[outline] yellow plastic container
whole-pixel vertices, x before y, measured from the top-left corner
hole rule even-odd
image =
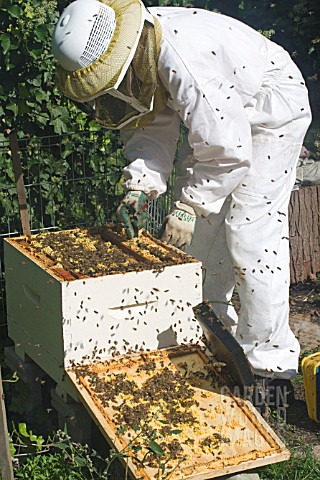
[[[309,355],[302,360],[302,369],[308,413],[309,417],[313,420],[320,423],[320,352]]]

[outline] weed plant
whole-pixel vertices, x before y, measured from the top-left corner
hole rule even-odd
[[[168,466],[172,458],[169,452],[165,451],[158,441],[160,437],[157,431],[146,426],[142,428],[134,426],[132,430],[133,434],[131,441],[119,452],[111,448],[107,458],[103,458],[99,453],[87,445],[74,442],[66,431],[59,430],[46,440],[42,436],[38,436],[28,429],[26,423],[19,423],[17,427],[13,425],[10,435],[10,448],[14,466],[14,478],[28,480],[111,480],[115,460],[122,459],[125,463],[123,480],[128,480],[128,466],[127,461],[130,457],[144,469],[146,460],[151,456],[154,460],[157,480],[167,480],[185,459],[179,458],[174,466]],[[123,435],[129,427],[123,426],[117,430],[117,435]],[[138,453],[144,451],[143,458],[138,459]],[[172,434],[179,434],[182,430],[172,430]]]

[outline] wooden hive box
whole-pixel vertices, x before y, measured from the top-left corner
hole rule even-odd
[[[30,243],[23,236],[5,240],[5,259],[8,324],[9,335],[15,343],[16,351],[23,360],[26,354],[59,384],[63,376],[64,369],[75,363],[106,359],[111,356],[142,350],[149,350],[197,340],[201,334],[200,328],[193,316],[192,307],[202,301],[202,286],[201,263],[171,246],[162,244],[146,233],[142,233],[138,242],[128,241],[122,236],[107,228],[87,230],[75,230],[32,236]],[[50,241],[58,245],[72,237],[75,244],[61,246],[60,251],[67,250],[66,260],[61,262],[58,255],[54,254],[54,247],[47,247],[49,235]],[[101,261],[97,266],[90,265],[90,255],[94,249]],[[81,267],[87,262],[86,269]]]

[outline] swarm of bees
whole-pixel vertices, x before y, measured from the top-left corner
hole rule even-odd
[[[173,371],[166,366],[162,370],[158,370],[157,366],[153,360],[139,366],[135,376],[124,373],[114,373],[103,380],[98,373],[91,372],[88,377],[85,365],[77,369],[77,374],[83,377],[86,376],[90,388],[106,410],[110,408],[114,411],[114,420],[118,426],[122,425],[134,430],[136,428],[144,428],[149,435],[153,434],[161,448],[170,461],[175,461],[181,459],[184,453],[180,440],[171,433],[182,431],[176,429],[187,425],[191,426],[198,422],[192,410],[192,406],[198,406],[198,402],[194,397],[194,391],[179,371]],[[156,467],[156,456],[150,451],[145,460],[145,465],[152,468]],[[133,378],[143,372],[147,377],[142,384],[138,384]]]
[[[156,366],[151,361],[142,367],[149,376],[141,386],[140,386],[125,373],[112,374],[106,384],[97,373],[91,372],[87,382],[98,397],[101,404],[105,407],[112,405],[112,408],[118,412],[115,418],[118,425],[127,425],[131,427],[138,425],[151,419],[152,415],[153,406],[161,404],[163,407],[161,416],[163,421],[167,422],[176,427],[182,424],[191,424],[195,421],[195,417],[190,409],[193,405],[198,406],[197,402],[194,397],[194,391],[190,386],[187,381],[179,371],[173,371],[166,366],[160,371],[155,370]],[[76,372],[84,377],[86,373],[84,366]],[[119,399],[123,399],[123,401],[119,403]]]

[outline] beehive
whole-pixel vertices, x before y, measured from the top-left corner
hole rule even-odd
[[[130,352],[147,351],[183,343],[195,342],[200,338],[201,330],[193,316],[192,307],[202,301],[201,274],[201,263],[171,246],[160,243],[146,232],[142,232],[138,240],[130,241],[109,228],[97,228],[89,230],[72,230],[62,233],[54,233],[31,236],[31,242],[22,237],[5,240],[5,259],[8,323],[9,335],[15,343],[16,351],[23,359],[26,354],[56,381],[60,382],[65,368],[73,364],[86,363]],[[73,248],[68,244],[56,254],[45,240],[50,235],[59,245],[69,237],[80,238]],[[103,261],[94,265],[87,264],[92,252]],[[64,248],[67,252],[66,259],[61,258]]]
[[[28,240],[23,237],[5,240],[5,255],[9,334],[15,343],[16,352],[24,359],[27,355],[57,382],[57,392],[67,401],[69,395],[83,403],[113,448],[124,452],[130,444],[127,466],[133,478],[155,479],[163,467],[173,479],[208,479],[287,459],[289,454],[282,443],[250,404],[233,396],[227,386],[231,379],[223,369],[226,365],[215,361],[199,341],[203,332],[193,316],[192,307],[202,302],[201,263],[178,250],[155,239],[145,232],[131,242],[108,227],[37,235]],[[154,449],[162,451],[161,466]]]

